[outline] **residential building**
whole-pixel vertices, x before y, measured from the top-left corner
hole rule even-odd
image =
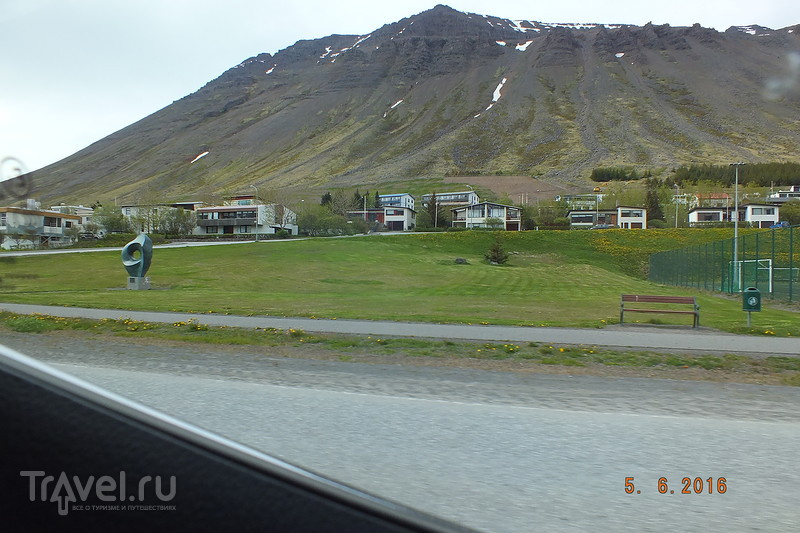
[[[61,213],[54,211],[40,209],[38,203],[29,200],[27,208],[9,207],[0,207],[0,246],[4,249],[42,247],[55,247],[69,245],[72,241],[71,228],[80,227],[81,217],[77,215]]]
[[[592,211],[588,210],[570,210],[567,215],[570,221],[570,227],[577,229],[586,229],[597,226],[606,226],[627,229],[646,229],[647,225],[646,217],[647,213],[646,209],[640,207],[622,206],[618,206],[613,209],[596,210]]]
[[[204,202],[200,201],[181,201],[179,202],[174,202],[168,205],[171,207],[189,211],[196,211],[198,208],[203,206]]]
[[[700,193],[692,195],[690,202],[690,208],[704,208],[702,207],[711,208],[715,207],[718,208],[729,208],[733,203],[733,198],[727,193],[707,193],[705,194]]]
[[[697,227],[707,225],[714,225],[719,223],[728,221],[730,209],[723,207],[696,207],[689,210],[688,215],[688,222],[690,227]]]
[[[393,207],[368,208],[367,210],[352,210],[347,212],[347,216],[352,219],[359,218],[372,223],[378,223],[390,231],[408,231],[414,229],[416,225],[416,211],[408,207],[397,206]]]
[[[398,194],[387,194],[379,195],[378,197],[381,207],[394,207],[407,208],[414,210],[415,208],[413,196],[407,193],[400,193]]]
[[[598,193],[559,195],[554,198],[556,202],[562,202],[569,210],[585,210],[596,209],[603,200],[606,195],[598,192]]]
[[[647,229],[646,209],[640,207],[622,206],[617,206],[617,226],[623,229]]]
[[[495,222],[502,225],[501,229],[509,231],[519,231],[522,229],[521,212],[520,208],[513,206],[488,202],[482,202],[460,207],[452,208],[452,227],[477,228],[486,228],[493,227]]]
[[[80,225],[84,226],[91,221],[94,211],[93,207],[88,207],[81,205],[75,206],[62,204],[55,206],[51,206],[50,211],[58,212],[64,214],[70,214],[80,216]]]
[[[767,228],[780,221],[780,207],[772,204],[760,204],[752,203],[750,204],[740,205],[738,211],[738,221],[748,223],[752,226],[762,228]],[[721,207],[709,207],[705,208],[695,208],[690,210],[688,216],[689,225],[693,227],[697,227],[705,225],[712,225],[723,222],[732,222],[734,209],[730,209]]]
[[[786,202],[792,200],[800,200],[800,185],[793,185],[787,190],[780,190],[767,196],[767,201],[769,202],[778,204]]]
[[[471,190],[469,191],[455,192],[435,193],[436,201],[439,206],[460,206],[477,204],[480,200],[478,194]],[[422,202],[424,206],[428,205],[434,195],[432,194],[427,194],[422,196]]]
[[[237,205],[231,205],[200,207],[196,210],[197,216],[197,226],[194,233],[200,235],[214,235],[218,234],[237,235],[272,234],[283,229],[293,235],[298,234],[297,218],[296,214],[285,206],[278,204],[266,204],[242,203]]]
[[[771,204],[753,203],[739,206],[739,219],[750,223],[752,227],[768,228],[772,225],[777,224],[780,220],[779,207]]]
[[[167,204],[127,204],[119,207],[122,213],[130,222],[131,228],[136,232],[152,233],[158,230],[160,223],[164,214],[174,208]]]

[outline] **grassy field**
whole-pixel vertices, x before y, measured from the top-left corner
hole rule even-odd
[[[620,293],[693,294],[700,298],[702,325],[728,331],[800,336],[800,321],[796,312],[775,308],[767,301],[762,313],[754,315],[754,327],[747,331],[740,300],[681,288],[654,285],[644,279],[647,258],[652,252],[730,237],[730,230],[680,230],[489,233],[469,232],[304,240],[156,250],[150,272],[154,291],[123,291],[126,277],[118,252],[0,258],[0,300],[9,302],[142,310],[418,321],[592,327],[617,323]],[[506,266],[487,265],[482,256],[498,237],[511,256]],[[690,317],[656,315],[654,322],[689,324]],[[468,264],[455,264],[458,257],[468,260]],[[640,320],[650,320],[650,315],[640,315]]]

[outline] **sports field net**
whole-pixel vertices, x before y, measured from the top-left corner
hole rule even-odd
[[[793,301],[800,300],[800,225],[753,233],[739,237],[737,242],[731,239],[653,254],[650,258],[649,279],[654,282],[736,294],[749,287],[757,287],[765,297]]]

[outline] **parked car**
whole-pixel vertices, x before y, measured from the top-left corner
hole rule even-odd
[[[788,221],[781,221],[781,222],[774,224],[769,227],[772,229],[779,228],[783,228],[790,227],[790,225]]]
[[[601,229],[611,229],[616,227],[616,226],[608,224],[597,224],[593,226],[588,229],[594,230]]]

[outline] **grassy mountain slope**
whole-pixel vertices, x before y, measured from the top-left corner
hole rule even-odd
[[[532,175],[563,184],[584,184],[593,167],[619,164],[645,166],[656,171],[684,163],[800,159],[800,100],[796,90],[765,97],[770,80],[786,78],[790,53],[800,49],[800,33],[786,29],[757,36],[743,32],[661,26],[573,29],[466,14],[441,6],[381,28],[367,36],[334,36],[300,42],[274,55],[262,54],[244,61],[195,93],[37,173],[37,195],[47,201],[135,200],[147,191],[182,199],[249,187],[311,191],[332,187],[359,185],[374,187],[421,177],[478,174]],[[487,110],[504,79],[499,99]]]

